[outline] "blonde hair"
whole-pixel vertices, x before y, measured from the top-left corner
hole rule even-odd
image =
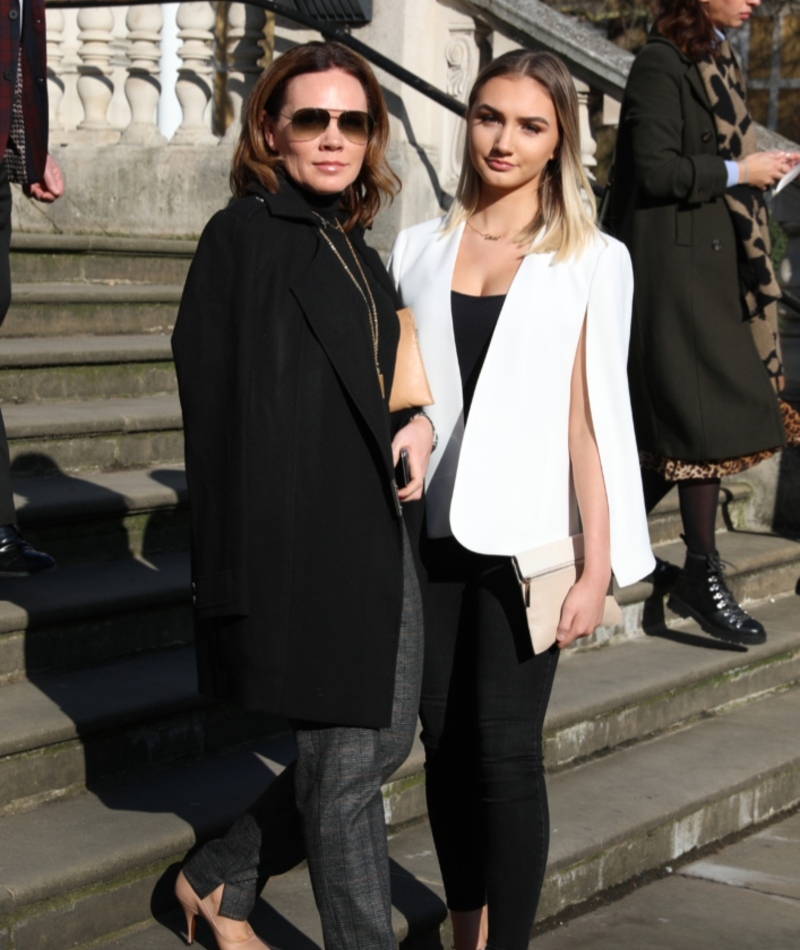
[[[596,210],[592,190],[581,161],[580,138],[577,97],[572,78],[563,62],[552,53],[517,50],[505,54],[488,64],[479,74],[471,90],[467,107],[468,121],[481,90],[490,80],[498,77],[527,78],[535,80],[545,89],[554,105],[559,133],[559,143],[555,157],[548,162],[542,173],[539,185],[539,207],[536,215],[518,237],[519,244],[531,244],[530,253],[554,253],[556,262],[579,256],[587,244],[598,231],[595,224]],[[450,231],[477,211],[482,181],[471,160],[467,134],[461,172],[454,202],[445,220],[444,231]]]

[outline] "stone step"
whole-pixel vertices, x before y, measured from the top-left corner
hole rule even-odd
[[[148,560],[136,558],[70,567],[27,578],[0,578],[0,682],[7,682],[53,670],[80,667],[109,661],[142,652],[189,644],[193,638],[191,622],[189,560],[187,552],[152,555]]]
[[[0,876],[5,886],[0,895],[0,939],[13,940],[15,950],[47,945],[47,935],[59,934],[59,950],[68,950],[127,926],[147,920],[151,914],[168,909],[172,903],[171,886],[178,863],[195,841],[221,832],[293,757],[293,742],[286,736],[270,738],[241,751],[85,792],[38,807],[0,815]],[[407,767],[419,772],[419,752],[393,778],[387,789],[404,782]],[[25,841],[29,834],[35,839],[29,848]]]
[[[182,292],[182,284],[126,284],[52,283],[38,283],[16,284],[13,289],[11,306],[2,327],[2,337],[63,336],[97,334],[135,334],[172,332]]]
[[[678,540],[683,530],[680,513],[678,493],[677,489],[672,489],[647,517],[651,543],[657,545]],[[738,528],[743,527],[745,507],[753,494],[751,487],[745,483],[733,482],[724,484],[720,492],[720,501],[717,515],[716,528],[719,533],[729,527]]]
[[[794,688],[704,717],[688,727],[590,761],[549,778],[552,836],[549,868],[541,904],[540,919],[704,845],[747,828],[800,801],[800,737],[796,725],[800,709],[800,689]],[[99,792],[82,794],[41,808],[0,817],[0,871],[7,888],[0,896],[0,917],[16,950],[34,948],[44,933],[59,932],[62,950],[66,950],[143,922],[169,908],[171,885],[181,856],[195,841],[224,827],[258,791],[275,767],[264,745],[260,756],[239,752]],[[301,872],[270,882],[264,896],[273,909],[313,942],[315,919],[303,896],[310,889]],[[414,877],[419,898],[437,881],[428,836],[417,829],[414,849],[404,846],[400,875]]]
[[[162,764],[184,756],[210,754],[277,729],[273,717],[254,717],[208,703],[197,696],[193,649],[179,649],[132,658],[88,669],[39,674],[0,689],[0,719],[5,725],[0,741],[0,805],[92,787],[112,775]],[[695,636],[683,633],[684,646],[655,637],[563,657],[545,726],[546,761],[550,770],[675,728],[713,708],[741,701],[753,694],[778,689],[800,678],[800,610],[793,594],[759,608],[758,615],[769,629],[768,643],[750,650],[719,649],[717,642]],[[398,826],[425,814],[422,774],[407,767],[405,781],[387,791],[385,802],[386,821]]]
[[[51,554],[60,567],[91,561],[108,561],[188,549],[189,535],[188,494],[183,466],[173,465],[150,469],[136,469],[113,472],[88,471],[75,475],[63,474],[15,479],[15,504],[19,523],[27,540],[36,547]]]
[[[542,896],[540,918],[546,918],[569,906],[699,848],[746,829],[800,802],[800,688],[796,687],[703,719],[688,727],[552,776],[548,783],[552,833],[548,876]]]
[[[560,659],[544,729],[545,759],[550,773],[587,758],[665,733],[719,708],[746,700],[749,696],[775,691],[800,680],[800,595],[789,594],[766,601],[751,609],[767,630],[767,642],[746,648],[724,643],[703,633],[694,621],[630,640],[613,642],[599,649],[567,650]]]
[[[133,468],[180,462],[183,458],[182,418],[177,396],[147,396],[128,399],[89,400],[38,405],[32,404],[6,407],[3,412],[12,461],[12,472],[16,475],[48,474],[93,469],[108,470]]]
[[[51,337],[25,337],[5,339],[0,347],[0,403],[11,404],[81,399],[93,399],[176,393],[177,386],[169,337],[163,334]]]
[[[285,721],[276,716],[249,714],[198,696],[194,649],[181,648],[132,658],[84,670],[44,674],[0,688],[0,719],[4,727],[0,742],[0,811],[32,805],[68,793],[95,787],[111,778],[130,780],[134,774],[183,760],[204,758],[287,729]]]
[[[183,284],[196,247],[197,241],[108,237],[99,235],[43,235],[13,232],[10,259],[12,284],[46,281],[89,282],[127,282],[173,284]]]

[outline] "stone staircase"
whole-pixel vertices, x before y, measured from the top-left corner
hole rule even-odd
[[[20,523],[29,539],[58,558],[60,570],[38,577],[0,581],[0,950],[75,950],[89,946],[157,950],[181,947],[182,918],[175,912],[170,891],[179,862],[196,841],[225,828],[293,754],[282,722],[205,701],[196,695],[188,602],[187,497],[181,462],[181,428],[168,336],[193,246],[190,242],[17,235],[11,255],[15,298],[0,339],[0,396],[11,446]],[[751,489],[741,482],[726,488],[718,538],[732,587],[769,629],[767,644],[747,650],[721,644],[671,614],[647,582],[620,591],[624,622],[563,656],[546,725],[553,839],[540,919],[788,809],[800,800],[800,542],[742,530]],[[425,816],[419,747],[383,792],[393,863],[397,936],[415,948],[439,947],[442,890]],[[311,950],[321,939],[307,874],[302,868],[269,883],[255,917],[260,931],[284,950]],[[681,557],[677,504],[668,497],[650,519],[658,554],[677,563]],[[198,927],[198,945],[212,948],[210,933]]]

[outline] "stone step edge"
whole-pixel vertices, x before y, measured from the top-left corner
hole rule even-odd
[[[32,622],[26,609],[0,599],[0,635],[18,633],[56,622],[64,622],[83,616],[112,616],[131,608],[159,604],[188,602],[189,553],[172,554],[152,556],[149,563],[137,557],[129,560],[133,564],[158,567],[166,556],[173,571],[178,558],[185,570],[186,583],[179,581],[167,590],[160,589],[155,599],[141,589],[137,577],[118,609],[105,602],[97,603],[94,594],[105,570],[115,572],[128,561],[72,566],[59,570],[59,577],[67,576],[76,578],[79,591],[81,577],[91,571],[93,583],[87,596],[79,600],[70,597],[71,602],[51,604],[46,611],[39,611]],[[641,626],[641,615],[644,601],[652,595],[653,589],[649,582],[641,582],[618,591],[618,599],[623,609],[623,624],[618,628],[599,628],[597,632],[570,650],[585,650],[644,636]],[[797,560],[797,555],[779,552],[772,563],[761,558],[756,567],[744,564],[741,571],[732,572],[730,577],[792,564]],[[690,626],[691,622],[675,615],[668,620],[669,629]],[[41,578],[28,578],[16,582],[31,585],[47,581],[43,575]],[[4,592],[0,581],[0,598]]]
[[[198,240],[182,238],[168,239],[126,237],[91,234],[50,234],[13,231],[11,241],[11,252],[29,253],[34,252],[61,253],[67,254],[80,253],[93,253],[113,255],[148,256],[154,255],[190,257],[195,253]]]
[[[66,401],[14,406],[7,406],[4,413],[6,431],[9,441],[38,440],[46,439],[54,441],[78,436],[89,438],[116,433],[126,434],[183,429],[183,423],[178,395],[145,396],[116,397],[107,399]]]
[[[11,309],[36,305],[57,305],[61,307],[82,304],[94,305],[176,303],[181,299],[183,288],[182,284],[152,284],[96,282],[90,283],[46,283],[18,283],[14,285]]]
[[[130,516],[188,505],[188,493],[184,466],[166,463],[155,468],[124,470],[117,472],[88,471],[72,476],[63,473],[37,477],[14,479],[16,510],[19,524],[39,527],[70,522],[77,519]],[[169,485],[151,476],[155,471],[171,481]]]
[[[180,604],[190,605],[189,552],[154,555],[146,560],[142,558],[132,558],[123,562],[102,562],[60,569],[50,574],[31,578],[13,579],[4,583],[27,584],[28,606],[0,599],[0,636],[7,635],[90,617],[112,617],[132,610]],[[62,592],[54,603],[41,607],[41,587],[36,588],[37,584],[52,584],[51,577],[60,583],[66,575],[66,596]],[[109,580],[128,565],[137,567],[135,580],[125,579],[122,592],[108,590]],[[106,590],[106,598],[98,600],[97,590]],[[148,587],[142,584],[143,577],[155,582]],[[31,596],[40,602],[34,609],[31,603]],[[0,580],[0,597],[7,590]],[[86,596],[78,597],[70,596],[76,591]],[[82,587],[80,582],[86,577],[86,584]]]
[[[47,337],[16,337],[5,340],[0,348],[0,372],[68,368],[87,366],[164,362],[172,363],[172,353],[169,334],[161,333],[143,333],[90,336]]]
[[[92,500],[90,490],[79,502],[80,513],[125,512],[151,510],[154,506],[151,500],[143,503],[131,492],[117,492],[120,496],[118,501],[108,499],[106,491],[115,491],[114,481],[134,480],[139,477],[144,478],[149,469],[135,469],[116,472],[92,470],[83,471],[79,476],[59,475],[30,476],[15,480],[15,485],[24,492],[18,495],[20,502],[25,498],[30,499],[23,507],[18,503],[17,510],[21,523],[38,523],[42,521],[66,521],[70,519],[70,503],[68,486],[76,480],[89,484],[96,483],[98,487],[97,500]],[[185,478],[185,465],[168,463],[155,469],[183,474],[180,484],[175,490],[164,487],[160,493],[164,498],[155,500],[155,506],[186,503],[188,499]],[[737,486],[736,501],[744,501],[751,493],[746,486]],[[677,501],[674,507],[657,510],[656,515],[665,516],[677,512]],[[35,499],[30,501],[31,485],[36,487]]]

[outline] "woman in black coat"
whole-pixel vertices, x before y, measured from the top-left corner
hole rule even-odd
[[[297,740],[298,758],[224,838],[209,843],[187,863],[176,885],[191,934],[198,912],[213,925],[219,947],[264,947],[245,923],[255,900],[257,879],[286,869],[307,855],[328,948],[394,947],[380,784],[405,760],[413,739],[418,704],[422,630],[417,585],[402,519],[402,502],[419,499],[433,435],[431,422],[413,410],[392,419],[387,408],[399,335],[394,289],[376,253],[365,245],[362,234],[397,181],[384,160],[389,121],[377,81],[365,61],[339,44],[312,43],[289,51],[270,66],[253,90],[233,162],[232,187],[238,199],[208,222],[185,287],[173,341],[186,438],[186,464],[191,507],[193,589],[200,690],[252,710],[266,710],[289,717]],[[399,491],[393,473],[401,445],[408,448],[412,481]]]
[[[685,616],[693,616],[710,634],[733,643],[763,643],[765,630],[737,604],[724,581],[714,538],[720,479],[756,463],[787,443],[787,429],[800,428],[796,414],[776,397],[782,383],[776,304],[780,295],[769,256],[769,237],[762,191],[777,181],[800,156],[755,150],[755,129],[746,106],[743,80],[723,30],[741,26],[761,0],[662,0],[649,40],[632,65],[623,102],[611,195],[610,230],[627,244],[633,261],[635,284],[629,379],[648,511],[677,482],[688,556],[681,572],[661,561],[654,576],[657,585],[675,582],[670,606]]]

